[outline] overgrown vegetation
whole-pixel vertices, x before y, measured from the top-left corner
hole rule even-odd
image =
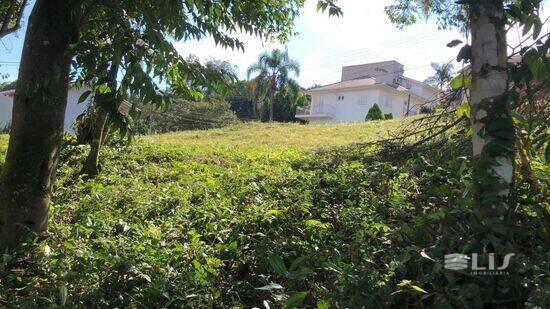
[[[275,49],[270,52],[266,52],[259,55],[258,60],[248,68],[247,73],[249,79],[254,76],[250,81],[255,103],[258,107],[260,111],[260,116],[263,121],[271,121],[275,120],[275,113],[277,108],[278,121],[290,121],[294,120],[296,106],[305,106],[307,102],[307,98],[301,92],[300,86],[291,76],[298,76],[300,73],[300,66],[299,62],[289,56],[288,50],[283,50]]]
[[[293,122],[297,121],[296,117],[296,111],[298,107],[304,108],[309,106],[310,103],[306,95],[298,89],[288,90],[287,89],[286,93],[276,93],[274,98],[273,115],[273,120],[280,122]],[[269,103],[264,103],[261,108],[261,114],[260,120],[265,122],[269,120]]]
[[[495,288],[492,294],[477,288],[476,280],[489,280],[512,291],[513,301],[542,306],[547,299],[547,229],[542,220],[549,212],[547,183],[535,196],[517,188],[518,207],[515,211],[517,226],[511,276],[467,278],[464,274],[442,268],[442,255],[474,245],[470,241],[471,200],[470,183],[471,158],[469,142],[459,136],[412,150],[391,144],[374,145],[369,142],[389,136],[387,130],[398,128],[396,121],[374,122],[358,125],[245,124],[201,132],[191,131],[139,138],[131,147],[105,147],[103,172],[95,180],[84,181],[78,177],[79,166],[86,156],[86,147],[77,146],[71,138],[65,140],[53,208],[49,237],[38,243],[26,243],[24,250],[4,255],[0,269],[0,298],[5,306],[25,306],[112,307],[116,306],[157,307],[262,307],[266,302],[271,308],[284,307],[349,308],[394,306],[477,307],[485,300],[496,299],[508,290]],[[535,177],[548,181],[550,169],[537,158],[533,163]],[[6,137],[0,137],[0,151],[5,152]]]
[[[165,110],[154,110],[146,106],[142,112],[141,116],[136,125],[136,133],[141,134],[161,133],[190,130],[218,128],[233,124],[236,124],[240,122],[234,112],[230,110],[230,105],[226,101],[215,99],[211,99],[207,101],[192,101],[180,99],[176,99]]]

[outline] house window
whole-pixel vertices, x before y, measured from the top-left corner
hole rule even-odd
[[[342,95],[343,96],[338,96],[337,100],[339,101],[343,101],[344,100],[344,96]]]
[[[359,96],[358,101],[358,105],[368,105],[368,97],[366,96]]]

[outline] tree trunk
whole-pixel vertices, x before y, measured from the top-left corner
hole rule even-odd
[[[99,173],[99,155],[101,147],[105,139],[107,123],[109,113],[98,106],[96,109],[96,114],[94,117],[92,132],[92,140],[90,144],[90,151],[85,162],[81,171],[81,174],[86,175],[91,178],[96,177]]]
[[[274,112],[275,96],[276,90],[277,92],[276,85],[276,80],[275,82],[276,77],[274,76],[273,75],[272,79],[270,87],[271,87],[269,94],[270,107],[269,114],[269,121],[272,122],[273,122],[274,116]]]
[[[77,39],[78,32],[73,20],[76,13],[65,0],[37,0],[29,18],[15,94],[12,116],[12,127],[6,159],[0,178],[1,183],[0,196],[0,248],[11,247],[22,241],[29,232],[40,233],[47,231],[48,210],[52,189],[54,185],[64,122],[65,110],[67,102],[71,55],[68,51],[69,45]]]
[[[111,127],[111,122],[109,121],[106,121],[103,128],[103,132],[102,136],[101,145],[105,145],[109,136],[110,131]],[[107,119],[108,120],[108,116]]]
[[[117,90],[117,77],[121,60],[121,54],[120,49],[115,49],[116,51],[110,68],[106,75],[109,79],[108,85],[109,85],[111,92],[107,94],[96,94],[94,121],[92,131],[92,140],[90,144],[90,151],[80,173],[92,178],[96,177],[100,173],[99,162],[99,156],[101,147],[104,143],[110,128],[110,124],[108,120],[110,115],[109,110],[115,107],[119,108]]]
[[[490,230],[501,233],[513,201],[512,195],[515,151],[514,140],[514,128],[507,96],[508,83],[507,72],[507,48],[505,28],[506,23],[502,0],[479,0],[472,1],[470,14],[472,41],[472,83],[471,92],[474,166],[473,174],[474,188],[474,210],[483,225]]]
[[[269,108],[269,122],[273,122],[274,116],[274,97],[275,97],[272,91],[269,98],[270,105]]]

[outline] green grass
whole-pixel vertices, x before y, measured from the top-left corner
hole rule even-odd
[[[153,136],[144,138],[148,142],[188,149],[201,152],[218,150],[255,151],[261,151],[265,152],[295,150],[310,150],[329,147],[348,145],[354,143],[363,143],[375,141],[387,137],[389,132],[396,130],[400,126],[400,121],[375,121],[367,123],[330,125],[308,125],[275,123],[271,124],[261,123],[249,123],[205,131],[187,131]]]
[[[382,139],[399,126],[397,120],[353,125],[245,124],[207,131],[192,131],[137,138],[130,147],[106,147],[102,153],[102,172],[96,180],[85,181],[77,175],[88,148],[68,142],[63,147],[56,190],[51,209],[49,236],[40,242],[26,244],[27,251],[5,255],[0,265],[0,306],[52,307],[62,305],[70,307],[218,307],[262,307],[265,300],[275,309],[295,300],[308,308],[379,306],[409,303],[423,296],[413,285],[444,296],[447,287],[440,263],[429,263],[417,254],[422,249],[437,259],[454,239],[448,240],[441,227],[464,231],[469,205],[463,182],[468,176],[469,159],[464,159],[464,146],[452,144],[405,153],[391,151],[373,156],[373,148],[352,145]],[[0,151],[5,151],[7,137],[0,137]],[[402,279],[412,280],[408,285],[399,284]],[[459,307],[472,305],[467,303],[452,303]],[[539,260],[524,265],[540,265]]]

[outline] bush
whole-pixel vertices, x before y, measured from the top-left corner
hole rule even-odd
[[[424,105],[420,107],[420,113],[423,114],[430,114],[434,111],[433,110],[431,107]]]
[[[165,110],[146,112],[142,113],[143,118],[137,126],[139,133],[143,134],[173,132],[176,131],[205,129],[218,128],[233,124],[240,122],[234,112],[230,110],[230,105],[225,101],[214,99],[199,102],[177,99]],[[145,110],[150,107],[144,107]]]
[[[265,300],[273,308],[283,308],[286,299],[302,297],[304,309],[323,303],[329,308],[488,308],[492,301],[504,299],[544,308],[547,252],[544,242],[546,232],[540,200],[518,189],[519,206],[513,215],[518,223],[514,238],[517,243],[498,248],[497,256],[514,251],[510,275],[499,276],[497,284],[492,276],[469,277],[443,267],[443,255],[454,252],[483,252],[480,244],[463,235],[476,235],[470,196],[463,181],[471,178],[468,139],[450,144],[429,145],[410,151],[390,146],[376,153],[359,146],[328,149],[323,152],[300,152],[291,147],[277,151],[273,148],[255,148],[247,150],[238,147],[243,136],[257,139],[263,135],[253,131],[232,134],[228,129],[213,132],[175,135],[166,144],[139,142],[124,150],[106,146],[103,175],[87,183],[75,177],[77,163],[85,154],[85,149],[68,140],[61,153],[59,187],[52,205],[54,216],[48,238],[40,243],[26,243],[29,254],[5,253],[0,269],[0,298],[7,307],[45,307],[56,303],[70,307],[85,307],[98,302],[104,307],[257,307]],[[501,307],[517,308],[511,302]],[[30,275],[21,275],[22,268]]]
[[[309,102],[306,95],[301,92],[292,91],[288,91],[285,93],[277,93],[274,98],[274,111],[273,120],[280,122],[293,122],[298,120],[295,117],[297,107],[301,107],[308,106]],[[260,117],[263,122],[269,121],[269,101],[266,99],[260,110]]]
[[[384,114],[384,118],[385,120],[389,120],[393,119],[393,114],[391,113],[387,113],[389,114]]]
[[[536,195],[519,186],[516,191],[518,205],[509,212],[516,225],[506,232],[510,240],[490,249],[485,245],[498,236],[481,232],[471,204],[471,144],[467,136],[458,136],[448,141],[409,148],[387,143],[374,148],[359,144],[345,147],[328,146],[321,151],[310,151],[305,142],[317,143],[325,137],[341,134],[370,134],[393,123],[389,121],[382,124],[365,124],[359,128],[330,126],[314,134],[309,126],[287,125],[287,131],[273,133],[281,124],[250,124],[205,132],[185,132],[150,138],[141,138],[127,148],[105,146],[103,173],[96,179],[85,181],[78,177],[79,166],[86,154],[86,148],[76,145],[74,137],[64,139],[48,237],[39,242],[29,241],[21,252],[4,252],[0,264],[0,307],[66,307],[70,308],[101,307],[244,308],[259,307],[265,302],[272,308],[292,307],[313,308],[545,308],[548,298],[548,228],[547,219],[548,181]],[[444,268],[444,254],[483,252],[479,265],[488,266],[487,252],[495,252],[498,258],[509,252],[515,253],[508,276],[480,276]],[[538,159],[533,170],[538,181],[550,178],[548,166]],[[7,136],[0,136],[0,159],[6,154]]]
[[[376,102],[369,110],[366,116],[365,121],[376,120],[383,120],[384,118],[384,116],[380,108]]]

